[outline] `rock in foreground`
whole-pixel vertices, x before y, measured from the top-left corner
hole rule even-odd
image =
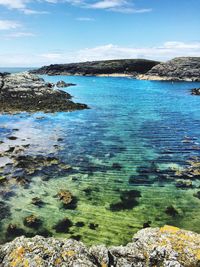
[[[156,80],[177,81],[200,81],[200,57],[178,57],[180,58],[175,58],[164,63],[159,64],[155,66],[149,71],[146,74],[137,76],[139,79],[150,80]]]
[[[88,248],[80,242],[73,240],[69,240],[50,238],[45,239],[45,238],[38,236],[31,238],[20,237],[11,242],[0,247],[0,267],[9,267],[14,266],[18,267],[27,266],[37,266],[44,267],[49,266],[72,267],[79,266],[92,267],[96,266],[103,267],[109,266],[124,267],[151,267],[155,266],[164,267],[179,267],[183,266],[188,267],[198,267],[200,263],[200,235],[174,227],[169,226],[165,226],[161,228],[147,228],[140,231],[134,236],[132,242],[125,246],[107,248],[103,245]]]
[[[45,66],[39,69],[30,72],[38,74],[57,75],[81,75],[86,76],[103,75],[119,76],[117,75],[124,76],[128,75],[131,76],[135,76],[138,74],[143,74],[150,70],[155,65],[159,64],[159,62],[151,60],[139,59],[125,59],[121,60],[113,60],[97,61],[77,63],[63,64],[54,64],[47,66]]]
[[[43,111],[46,112],[69,111],[87,108],[87,105],[83,104],[75,103],[71,101],[71,95],[63,91],[55,89],[53,84],[47,83],[42,79],[35,75],[25,72],[23,73],[12,74],[4,73],[6,74],[0,73],[0,112],[10,112],[12,113],[24,111],[31,112]]]

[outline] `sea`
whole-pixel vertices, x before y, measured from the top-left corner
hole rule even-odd
[[[0,238],[2,243],[12,239],[22,233],[28,236],[44,233],[48,236],[71,238],[82,241],[88,245],[99,244],[114,245],[125,244],[129,242],[137,231],[145,227],[158,227],[168,224],[200,233],[200,200],[196,195],[200,187],[200,179],[190,179],[191,186],[183,188],[176,185],[185,177],[175,177],[174,172],[179,172],[188,166],[190,160],[200,157],[200,97],[192,95],[190,89],[200,87],[200,83],[186,82],[145,81],[128,78],[65,76],[53,76],[41,75],[46,81],[55,83],[61,80],[77,85],[63,89],[73,95],[73,101],[87,104],[91,109],[70,112],[44,113],[19,113],[14,115],[6,114],[0,114],[0,150],[6,144],[10,147],[26,147],[25,154],[37,159],[37,156],[54,157],[64,164],[70,165],[73,170],[65,173],[49,169],[39,170],[33,174],[26,185],[17,184],[12,176],[8,183],[1,183],[0,188]],[[72,208],[64,208],[58,196],[61,189],[70,192],[76,200],[76,205]],[[25,218],[32,215],[40,219],[41,225],[34,228],[27,227],[24,222]],[[66,219],[71,222],[65,229],[57,232],[56,225]],[[32,205],[35,198],[41,199],[44,205],[40,206]],[[4,69],[0,71],[19,72],[27,69]],[[10,233],[11,225],[18,229],[14,234]],[[0,166],[5,164],[6,159],[2,157],[0,161]],[[8,139],[12,135],[16,137],[15,141]]]

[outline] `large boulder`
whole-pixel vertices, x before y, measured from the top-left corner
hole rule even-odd
[[[170,226],[165,226],[161,228],[147,228],[140,231],[134,236],[132,242],[124,246],[120,246],[108,248],[104,245],[92,246],[91,248],[87,248],[83,243],[73,240],[58,239],[52,238],[46,238],[38,236],[33,238],[17,237],[14,241],[5,244],[0,247],[0,267],[9,267],[14,266],[18,267],[27,266],[35,266],[46,267],[50,266],[65,267],[72,267],[79,266],[92,267],[99,266],[104,267],[108,266],[123,267],[146,267],[150,266],[171,267],[200,267],[200,235],[195,233],[183,230]]]
[[[180,58],[175,58],[164,63],[161,63],[155,66],[149,71],[146,74],[137,76],[140,79],[153,80],[157,80],[178,81],[200,81],[200,57],[178,57]]]

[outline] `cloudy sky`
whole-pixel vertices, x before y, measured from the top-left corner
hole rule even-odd
[[[199,14],[200,6],[200,0],[0,0],[0,67],[17,66],[39,66],[54,63],[63,63],[105,59],[128,58],[144,58],[166,60],[176,56],[200,56],[200,18]]]

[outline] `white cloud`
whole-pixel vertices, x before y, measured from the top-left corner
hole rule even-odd
[[[79,17],[77,18],[76,19],[76,20],[81,21],[94,21],[94,18],[86,17]]]
[[[0,0],[0,5],[5,6],[7,8],[12,9],[16,9],[21,11],[25,14],[29,15],[34,14],[45,14],[49,12],[44,11],[40,11],[34,10],[27,8],[27,4],[31,2],[38,2],[38,0]],[[51,2],[51,1],[49,0],[42,0],[46,2]],[[52,1],[52,2],[53,3],[57,3],[57,1]]]
[[[48,54],[44,54],[38,55],[41,57],[45,59],[46,60],[58,60],[62,58],[62,54],[60,53],[46,53]]]
[[[29,37],[33,37],[37,36],[33,33],[29,32],[15,32],[8,34],[4,37],[9,38],[16,38]]]
[[[66,0],[68,3],[79,6],[84,8],[95,9],[111,11],[123,13],[143,13],[150,12],[153,10],[150,8],[145,8],[139,9],[135,8],[133,1],[127,0],[109,0],[91,1],[86,0],[81,1],[77,0]]]
[[[26,4],[28,1],[26,0],[0,0],[0,5],[2,5],[8,7],[8,8],[21,9],[25,8]]]
[[[115,45],[110,44],[96,47],[92,48],[87,48],[77,51],[69,51],[65,52],[59,51],[55,51],[47,53],[39,54],[0,54],[0,64],[2,67],[11,66],[39,66],[57,63],[82,62],[86,61],[115,59],[136,58],[144,58],[164,61],[175,57],[184,56],[200,56],[200,42],[185,43],[183,42],[165,42],[162,46],[146,47],[123,47]]]
[[[8,30],[15,29],[22,26],[21,25],[21,24],[15,21],[7,20],[0,20],[0,30]]]
[[[44,11],[32,10],[27,7],[28,3],[38,2],[46,2],[52,4],[67,3],[82,8],[95,9],[111,11],[115,12],[128,13],[144,13],[149,12],[152,10],[149,8],[143,8],[139,9],[135,8],[133,1],[129,0],[77,0],[0,0],[0,5],[2,5],[10,9],[17,9],[23,12],[28,15],[37,14],[45,14],[49,12]]]

